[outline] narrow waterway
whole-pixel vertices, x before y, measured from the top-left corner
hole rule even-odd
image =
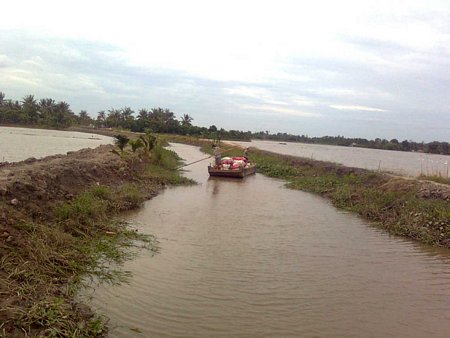
[[[188,167],[186,175],[198,181],[199,186],[170,188],[146,203],[143,208],[128,218],[141,231],[156,235],[160,243],[160,252],[154,256],[143,250],[137,258],[125,264],[124,269],[133,273],[130,283],[117,286],[99,286],[92,294],[93,306],[110,318],[110,337],[388,337],[450,337],[450,251],[430,248],[403,239],[390,236],[352,214],[337,210],[325,200],[312,194],[286,189],[281,182],[258,174],[242,180],[208,179],[205,161]],[[189,162],[205,157],[196,148],[177,144],[171,148]]]

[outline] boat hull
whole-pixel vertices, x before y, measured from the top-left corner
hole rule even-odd
[[[239,178],[243,178],[246,176],[251,175],[256,173],[256,165],[249,165],[249,166],[236,169],[226,170],[228,169],[217,169],[213,167],[209,166],[208,167],[208,172],[210,176],[224,177]]]

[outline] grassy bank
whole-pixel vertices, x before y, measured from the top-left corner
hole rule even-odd
[[[357,168],[351,168],[332,163],[276,154],[251,148],[249,154],[251,161],[257,164],[257,171],[267,176],[285,180],[287,187],[316,193],[330,199],[336,207],[357,213],[364,218],[373,221],[375,225],[393,234],[407,237],[429,245],[450,248],[450,206],[449,185],[435,184],[424,180],[403,178],[390,175]],[[191,138],[177,137],[170,137],[174,141],[188,143],[201,147],[204,152],[211,153],[211,142]],[[242,149],[236,148],[228,151],[227,156],[242,155]],[[228,145],[223,145],[223,149],[229,149]]]
[[[127,276],[126,272],[110,268],[132,257],[132,247],[143,247],[153,252],[158,251],[157,242],[152,236],[138,233],[131,226],[119,220],[120,212],[137,208],[147,199],[155,194],[167,184],[188,184],[192,182],[180,176],[178,172],[173,170],[179,162],[176,154],[160,147],[155,147],[150,160],[145,161],[130,152],[124,155],[121,161],[129,174],[116,178],[117,184],[90,186],[68,200],[49,204],[45,217],[41,215],[37,218],[4,199],[0,201],[0,215],[5,221],[0,240],[0,336],[9,337],[23,336],[78,337],[91,337],[102,336],[107,332],[106,319],[96,316],[86,305],[75,302],[75,296],[89,276],[103,282],[119,283],[125,280]],[[92,170],[101,170],[98,166]]]

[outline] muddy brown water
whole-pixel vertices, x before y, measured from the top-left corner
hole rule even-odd
[[[205,161],[187,167],[186,175],[198,181],[199,186],[170,188],[146,203],[142,209],[127,217],[140,231],[156,235],[160,243],[160,252],[153,257],[149,252],[141,251],[136,259],[126,263],[124,268],[134,274],[128,283],[117,286],[100,286],[90,293],[94,307],[110,318],[110,337],[389,337],[450,337],[450,251],[423,246],[405,239],[390,236],[352,214],[337,210],[324,199],[308,193],[286,189],[282,182],[258,174],[242,180],[222,179],[208,179]],[[176,144],[171,147],[188,162],[205,157],[196,147]]]
[[[75,151],[84,148],[95,148],[103,144],[109,144],[113,143],[113,138],[101,135],[86,133],[63,131],[26,128],[4,127],[0,127],[0,162],[15,162],[24,160],[30,157],[40,158],[51,155],[60,154],[64,154],[70,151]]]

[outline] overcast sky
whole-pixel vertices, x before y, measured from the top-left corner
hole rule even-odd
[[[28,94],[68,102],[75,113],[86,109],[94,118],[98,111],[129,106],[134,109],[160,107],[172,109],[178,117],[186,113],[194,117],[194,124],[207,127],[213,124],[220,128],[257,131],[283,132],[313,136],[342,135],[349,137],[411,139],[415,141],[450,141],[450,0],[372,1],[249,1],[245,0],[209,1],[92,1],[27,1],[15,0],[1,3],[0,38],[0,89],[9,98],[19,100]]]

